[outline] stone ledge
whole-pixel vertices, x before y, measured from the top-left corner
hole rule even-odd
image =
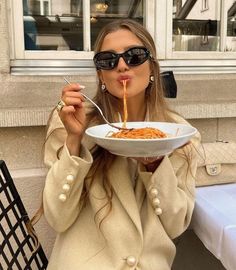
[[[219,102],[198,102],[200,103],[192,102],[179,102],[177,101],[173,102],[174,101],[170,102],[171,107],[180,114],[187,119],[200,119],[217,118],[221,118],[236,117],[236,101],[226,102],[227,101]]]
[[[0,110],[0,127],[13,127],[32,126],[45,126],[47,122],[49,115],[52,110],[52,108],[46,107],[44,108],[18,108],[10,109]]]
[[[47,169],[44,167],[40,168],[36,168],[24,169],[9,169],[11,175],[13,179],[31,178],[45,178],[47,173]]]
[[[198,102],[200,103],[192,102],[183,102],[169,100],[169,103],[172,108],[180,114],[187,119],[196,119],[219,118],[236,117],[236,101],[228,102],[224,101],[220,102]],[[11,127],[34,126],[46,126],[49,115],[52,110],[52,107],[44,107],[42,108],[17,108],[4,110],[0,110],[0,127]]]

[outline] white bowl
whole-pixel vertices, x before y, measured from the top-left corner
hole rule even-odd
[[[197,129],[189,125],[183,124],[172,123],[164,122],[127,122],[127,128],[139,128],[150,127],[157,128],[169,135],[167,138],[153,139],[126,139],[106,137],[110,131],[117,132],[118,130],[106,124],[91,127],[86,130],[86,134],[91,137],[94,142],[100,146],[106,149],[110,152],[116,155],[124,156],[129,157],[150,157],[161,156],[169,154],[174,150],[182,146],[188,142],[196,133]],[[112,123],[118,126],[122,126],[123,123]]]

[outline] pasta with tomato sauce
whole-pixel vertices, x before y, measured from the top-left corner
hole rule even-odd
[[[109,137],[116,138],[120,138],[139,139],[151,139],[162,138],[166,138],[167,136],[165,133],[160,130],[156,128],[148,127],[144,127],[146,128],[140,128],[124,129],[118,132],[112,132],[107,135]],[[126,124],[128,116],[127,107],[127,103],[126,99],[127,93],[126,84],[126,80],[124,80],[122,81],[123,85],[123,108],[124,112],[123,113],[124,116],[122,128],[126,128]]]
[[[153,139],[162,138],[166,138],[167,136],[165,133],[160,130],[156,128],[148,127],[144,127],[146,128],[136,128],[128,130],[122,130],[118,132],[115,132],[107,136],[114,138],[118,138],[135,139]]]

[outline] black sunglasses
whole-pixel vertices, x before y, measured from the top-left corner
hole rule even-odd
[[[107,70],[111,70],[117,66],[119,61],[120,57],[122,57],[127,65],[132,66],[136,66],[140,65],[146,61],[150,56],[150,54],[149,50],[144,47],[133,47],[120,54],[109,51],[103,51],[96,54],[95,55],[93,59],[96,67],[99,71],[100,69]]]

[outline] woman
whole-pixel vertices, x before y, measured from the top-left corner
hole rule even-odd
[[[61,101],[50,122],[45,152],[45,163],[50,167],[47,177],[43,195],[43,202],[45,217],[54,230],[58,233],[49,263],[48,270],[73,270],[77,269],[90,270],[99,269],[106,270],[117,269],[170,270],[175,254],[175,247],[172,240],[181,234],[189,225],[194,205],[194,176],[196,169],[196,159],[193,144],[197,144],[198,138],[194,138],[191,143],[175,151],[170,156],[132,159],[113,155],[93,144],[85,135],[85,130],[88,125],[102,124],[103,122],[96,110],[84,106],[84,99],[80,92],[82,86],[78,84],[72,84],[64,87],[61,97]],[[165,103],[161,86],[159,66],[156,58],[155,45],[150,35],[144,27],[131,20],[119,20],[106,25],[100,34],[95,45],[95,55],[94,60],[97,71],[99,82],[97,93],[94,100],[102,109],[106,117],[112,122],[121,121],[123,117],[123,80],[127,81],[127,95],[128,121],[169,121],[181,123],[187,123],[182,118],[168,109]]]

